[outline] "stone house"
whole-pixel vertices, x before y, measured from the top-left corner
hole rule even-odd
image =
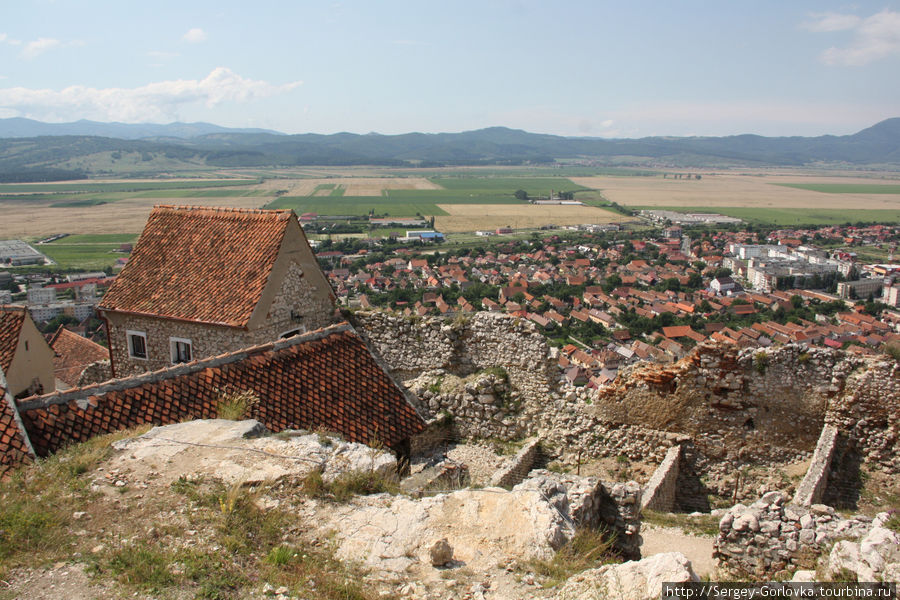
[[[157,206],[153,210],[129,261],[97,307],[107,326],[112,375],[119,377],[221,354],[320,328],[334,322],[335,296],[324,276],[293,211],[175,206]]]
[[[12,396],[19,398],[35,394],[48,393],[55,390],[54,366],[54,353],[38,329],[24,306],[6,305],[0,307],[0,368],[5,374],[7,384],[6,389]]]

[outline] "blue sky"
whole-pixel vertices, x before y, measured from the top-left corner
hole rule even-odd
[[[15,0],[0,5],[0,117],[22,116],[47,121],[92,120],[134,122],[206,121],[233,127],[263,127],[291,133],[352,131],[357,133],[454,132],[498,125],[545,133],[618,137],[755,133],[766,135],[849,134],[885,118],[900,116],[900,0],[881,2],[776,1],[734,2],[687,0],[681,2],[501,0],[409,1],[254,1]]]

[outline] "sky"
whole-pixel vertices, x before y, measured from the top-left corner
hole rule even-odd
[[[771,136],[849,134],[900,114],[900,0],[849,3],[818,0],[727,2],[712,0],[655,1],[547,0],[360,1],[182,0],[12,0],[0,2],[0,118],[25,117],[54,123],[84,119],[133,123],[208,122],[230,127],[259,127],[289,133],[359,133],[456,132],[496,126],[567,136],[620,137],[755,134]]]

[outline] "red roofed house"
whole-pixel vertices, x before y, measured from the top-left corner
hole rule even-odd
[[[97,308],[107,324],[112,374],[118,377],[220,354],[327,326],[333,321],[335,296],[321,270],[293,211],[173,206],[155,206],[130,259]]]
[[[47,393],[55,390],[55,382],[53,372],[53,352],[31,318],[24,306],[6,305],[0,307],[0,370],[5,374],[7,391],[14,397],[18,398],[38,393]]]
[[[109,353],[108,349],[73,332],[61,325],[51,339],[49,344],[55,355],[53,362],[55,379],[58,388],[63,389],[77,386],[85,368],[96,362],[109,359]]]

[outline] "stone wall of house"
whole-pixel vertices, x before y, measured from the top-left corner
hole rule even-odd
[[[335,307],[329,296],[330,290],[320,290],[306,277],[300,266],[293,262],[289,266],[283,280],[282,286],[274,298],[266,319],[267,325],[257,330],[255,336],[265,342],[275,340],[290,332],[296,331],[303,333],[327,326],[335,322],[334,315]]]
[[[844,520],[829,506],[818,504],[806,507],[787,504],[788,495],[774,491],[764,495],[761,499],[748,506],[737,504],[726,513],[721,520],[714,553],[721,571],[737,577],[761,580],[784,577],[799,569],[813,569],[819,556],[838,540],[860,537],[871,527],[871,518],[862,516]]]

